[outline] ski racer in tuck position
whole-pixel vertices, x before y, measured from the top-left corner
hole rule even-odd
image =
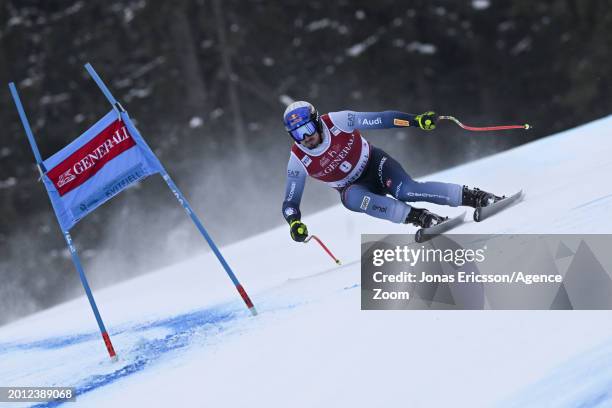
[[[410,126],[429,131],[435,129],[437,116],[433,111],[417,115],[396,111],[370,112],[338,111],[320,115],[313,105],[303,100],[290,104],[286,109],[283,117],[286,130],[295,142],[292,146],[288,163],[285,198],[282,207],[283,216],[290,225],[290,234],[293,240],[303,242],[308,236],[307,226],[301,221],[300,204],[307,175],[324,182],[339,192],[342,204],[349,210],[398,223],[409,223],[422,228],[428,228],[443,222],[446,218],[433,213],[426,209],[413,207],[405,202],[422,201],[451,206],[486,207],[502,198],[477,188],[471,189],[462,185],[432,181],[420,182],[413,180],[400,164],[383,150],[370,144],[359,132],[363,129],[384,129]]]

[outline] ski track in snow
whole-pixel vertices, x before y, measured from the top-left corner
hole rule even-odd
[[[574,210],[579,209],[593,204],[595,203],[599,203],[602,201],[612,198],[612,194],[608,194],[608,195],[603,196],[587,202],[583,204],[577,206],[571,209]]]
[[[550,407],[603,408],[612,406],[612,366],[610,362],[612,358],[612,342],[607,342],[580,356],[576,357],[554,369],[547,377],[526,388],[509,401],[499,406],[505,408],[529,408]]]

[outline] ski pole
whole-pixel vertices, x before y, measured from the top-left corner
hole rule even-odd
[[[304,243],[308,243],[311,239],[315,239],[325,251],[336,263],[336,264],[341,265],[341,261],[335,257],[329,249],[323,243],[318,237],[314,235],[310,235],[305,239]]]
[[[466,130],[473,131],[487,131],[504,130],[519,129],[523,129],[527,130],[532,128],[532,126],[528,124],[520,125],[507,125],[484,127],[476,127],[465,125],[459,121],[459,120],[452,116],[439,116],[437,120],[448,120],[452,121],[462,128]]]

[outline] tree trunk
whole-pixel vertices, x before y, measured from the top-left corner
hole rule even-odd
[[[203,116],[203,113],[208,111],[207,101],[207,91],[198,58],[197,48],[192,34],[190,21],[187,13],[185,1],[172,3],[172,17],[169,24],[174,48],[181,73],[184,79],[182,88],[185,96],[184,101],[183,118],[188,120],[195,116]]]
[[[228,87],[227,87],[230,106],[232,112],[233,120],[235,147],[236,151],[241,155],[241,160],[246,160],[250,157],[247,153],[246,132],[244,128],[244,122],[242,114],[240,98],[236,87],[238,79],[233,70],[231,58],[231,49],[228,43],[225,28],[225,21],[221,1],[219,0],[212,0],[214,17],[215,17],[218,40],[218,46],[221,58],[222,68],[227,81]]]

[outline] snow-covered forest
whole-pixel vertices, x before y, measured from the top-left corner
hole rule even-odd
[[[612,2],[608,0],[504,1],[309,1],[134,0],[126,1],[32,1],[0,0],[0,83],[16,82],[44,157],[48,157],[83,132],[108,110],[108,105],[82,67],[90,61],[131,114],[143,134],[193,204],[214,237],[225,244],[283,224],[280,207],[290,140],[284,131],[280,115],[289,101],[308,98],[323,112],[346,109],[370,111],[392,109],[418,113],[430,109],[477,124],[528,122],[535,127],[529,132],[472,136],[447,123],[428,135],[414,129],[365,133],[376,145],[394,152],[414,177],[465,162],[605,116],[612,111],[612,58]],[[7,88],[0,92],[0,277],[0,324],[82,293],[39,176]],[[129,190],[76,226],[74,236],[94,288],[179,260],[204,248],[199,236],[159,179],[151,179]],[[309,182],[302,210],[306,214],[338,202],[337,192]],[[113,270],[103,266],[112,258]]]

